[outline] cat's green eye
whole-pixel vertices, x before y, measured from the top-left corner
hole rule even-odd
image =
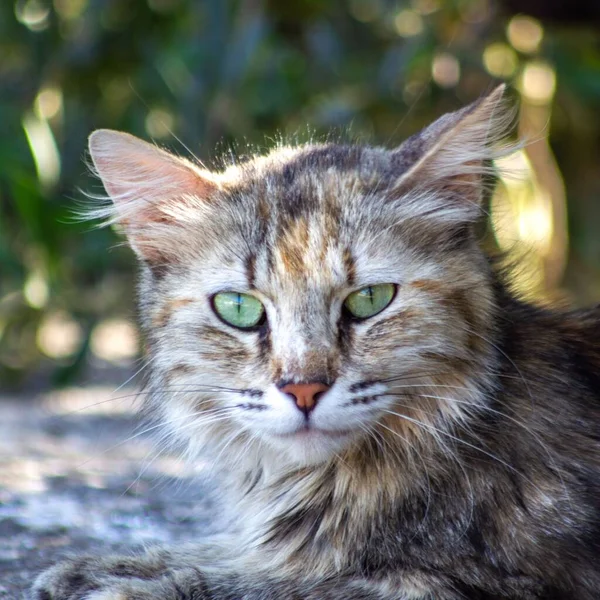
[[[247,294],[235,292],[222,292],[216,294],[212,300],[213,307],[218,316],[228,324],[241,329],[250,329],[259,325],[263,319],[265,314],[265,310],[263,304],[253,296]]]
[[[347,297],[344,303],[345,308],[349,311],[352,316],[358,319],[365,319],[373,316],[377,314],[387,307],[391,302],[395,294],[396,286],[393,284],[378,284],[376,285],[368,286],[352,293]]]

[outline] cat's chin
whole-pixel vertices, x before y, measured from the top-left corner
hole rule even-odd
[[[317,428],[304,428],[286,433],[269,434],[268,439],[271,446],[278,452],[284,451],[293,463],[305,466],[319,464],[329,460],[350,443],[355,436],[355,432],[348,430],[329,430]]]
[[[348,437],[353,434],[351,430],[329,430],[318,428],[303,428],[287,433],[273,434],[276,438],[291,440],[303,440],[307,442],[318,439],[331,440],[336,440]]]

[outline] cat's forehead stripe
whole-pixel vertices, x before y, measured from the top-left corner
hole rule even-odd
[[[248,284],[248,289],[252,289],[255,287],[256,265],[256,255],[250,251],[246,258],[245,264],[246,276]]]
[[[346,277],[347,282],[349,286],[353,286],[356,281],[356,268],[354,259],[350,248],[345,248],[343,252],[343,260],[345,269]]]
[[[295,276],[301,276],[309,266],[306,255],[309,244],[309,239],[308,222],[303,218],[298,218],[290,223],[288,227],[282,231],[277,244],[278,256],[286,271]]]
[[[300,152],[294,157],[287,161],[282,170],[282,174],[286,182],[290,183],[298,172],[312,172],[336,168],[337,170],[354,172],[359,168],[363,152],[363,148],[359,146],[332,145],[334,144],[309,148]]]

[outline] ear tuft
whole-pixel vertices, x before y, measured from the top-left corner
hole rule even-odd
[[[419,133],[405,141],[395,152],[398,162],[406,167],[398,182],[398,189],[405,192],[410,188],[435,188],[450,195],[455,202],[464,201],[465,209],[469,203],[472,209],[480,202],[483,176],[493,172],[491,161],[513,152],[519,145],[502,143],[514,123],[515,111],[504,106],[503,96],[506,86],[500,85],[492,93],[456,112],[447,114]]]
[[[103,219],[107,224],[118,223],[123,226],[132,247],[141,257],[149,260],[151,255],[157,254],[158,237],[165,238],[165,226],[182,226],[195,209],[209,201],[218,187],[214,176],[187,160],[173,155],[158,147],[126,133],[100,128],[89,136],[89,150],[93,165],[92,170],[101,180],[112,203],[90,211],[89,217]],[[162,248],[159,254],[165,254]]]

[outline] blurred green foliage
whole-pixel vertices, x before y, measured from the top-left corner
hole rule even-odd
[[[557,84],[550,127],[551,142],[567,187],[571,243],[570,259],[565,284],[579,303],[600,298],[600,170],[598,164],[600,141],[600,37],[597,27],[541,21],[543,40],[532,48],[513,48],[507,39],[507,26],[514,14],[498,0],[270,0],[6,0],[0,4],[0,381],[19,386],[48,374],[56,385],[73,379],[87,360],[90,333],[98,322],[113,315],[132,316],[133,258],[111,229],[92,229],[73,218],[82,189],[101,192],[100,184],[87,175],[84,157],[87,135],[98,126],[119,129],[158,141],[184,154],[186,147],[204,161],[233,148],[242,155],[247,144],[264,148],[276,135],[322,135],[334,128],[363,141],[394,145],[439,115],[472,100],[491,88],[496,77],[517,83],[528,60],[542,60],[555,71]],[[39,335],[49,318],[77,329],[72,347],[49,358]],[[484,53],[493,43],[500,52],[495,63],[486,64]]]

